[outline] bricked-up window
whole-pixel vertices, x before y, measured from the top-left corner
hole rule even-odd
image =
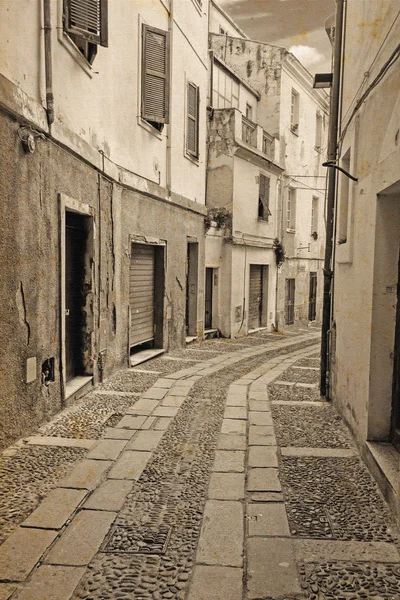
[[[169,122],[169,37],[169,33],[143,24],[142,35],[142,75],[141,116],[157,129],[162,130],[163,125]]]
[[[187,152],[192,156],[197,158],[199,154],[199,143],[198,139],[199,135],[199,87],[189,81],[187,84],[187,124],[186,147]]]
[[[97,45],[108,47],[108,0],[64,0],[64,7],[63,24],[64,30],[70,37],[84,57],[85,57],[91,65],[97,53]]]
[[[268,221],[268,218],[271,214],[269,206],[270,186],[270,179],[264,175],[260,173],[259,180],[259,191],[258,214],[258,218]]]

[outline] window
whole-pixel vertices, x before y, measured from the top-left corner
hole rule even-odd
[[[186,144],[186,151],[192,156],[197,158],[199,154],[198,148],[199,148],[198,138],[199,134],[199,87],[188,81],[187,86],[187,121]]]
[[[214,108],[229,108],[231,107],[238,108],[239,104],[239,83],[224,70],[214,63],[213,72],[213,104]]]
[[[268,221],[268,218],[271,214],[269,207],[270,183],[270,179],[264,175],[260,173],[259,180],[259,191],[258,214],[258,218]]]
[[[253,110],[252,106],[248,103],[246,103],[246,119],[252,121],[253,114]]]
[[[319,151],[322,149],[322,116],[318,111],[316,114],[316,123],[315,144],[315,149]]]
[[[63,28],[89,63],[92,64],[97,53],[97,45],[108,46],[108,4],[107,0],[64,0]]]
[[[299,124],[299,94],[296,90],[292,89],[291,96],[291,131],[298,134]]]
[[[295,311],[295,278],[289,278],[285,280],[285,325],[291,325],[294,323]]]
[[[319,198],[317,197],[313,197],[312,200],[311,224],[311,235],[317,239],[318,230],[319,206]]]
[[[154,127],[161,131],[164,124],[169,122],[169,33],[143,24],[142,37],[142,81],[141,116]]]
[[[296,191],[294,188],[290,188],[288,193],[287,212],[287,230],[295,231],[296,222]]]

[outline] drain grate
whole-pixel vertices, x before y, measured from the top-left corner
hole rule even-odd
[[[161,525],[157,528],[153,527],[138,530],[136,526],[119,526],[117,525],[112,528],[103,545],[102,551],[108,553],[143,554],[155,554],[160,555],[165,553],[167,549],[171,534],[171,527]]]

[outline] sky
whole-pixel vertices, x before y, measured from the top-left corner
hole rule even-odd
[[[324,28],[325,19],[335,12],[335,0],[217,0],[220,5],[249,37],[253,39],[284,47],[292,52],[312,74],[331,71],[331,46]]]

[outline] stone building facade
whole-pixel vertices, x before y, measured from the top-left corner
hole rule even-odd
[[[399,466],[400,396],[400,334],[399,289],[400,199],[400,93],[398,2],[371,3],[366,0],[349,0],[345,3],[342,30],[345,55],[334,67],[340,74],[342,83],[338,145],[338,165],[358,181],[353,180],[339,172],[336,189],[332,300],[330,359],[330,394],[349,425],[368,463],[381,485],[382,490],[399,518],[400,514]]]
[[[2,153],[0,196],[2,228],[0,314],[0,397],[1,447],[34,429],[37,425],[119,367],[128,365],[131,351],[149,346],[167,349],[184,345],[186,336],[202,335],[204,308],[203,294],[206,134],[208,5],[195,0],[172,2],[165,0],[107,2],[103,0],[21,0],[16,3],[6,0],[0,6],[0,134]]]

